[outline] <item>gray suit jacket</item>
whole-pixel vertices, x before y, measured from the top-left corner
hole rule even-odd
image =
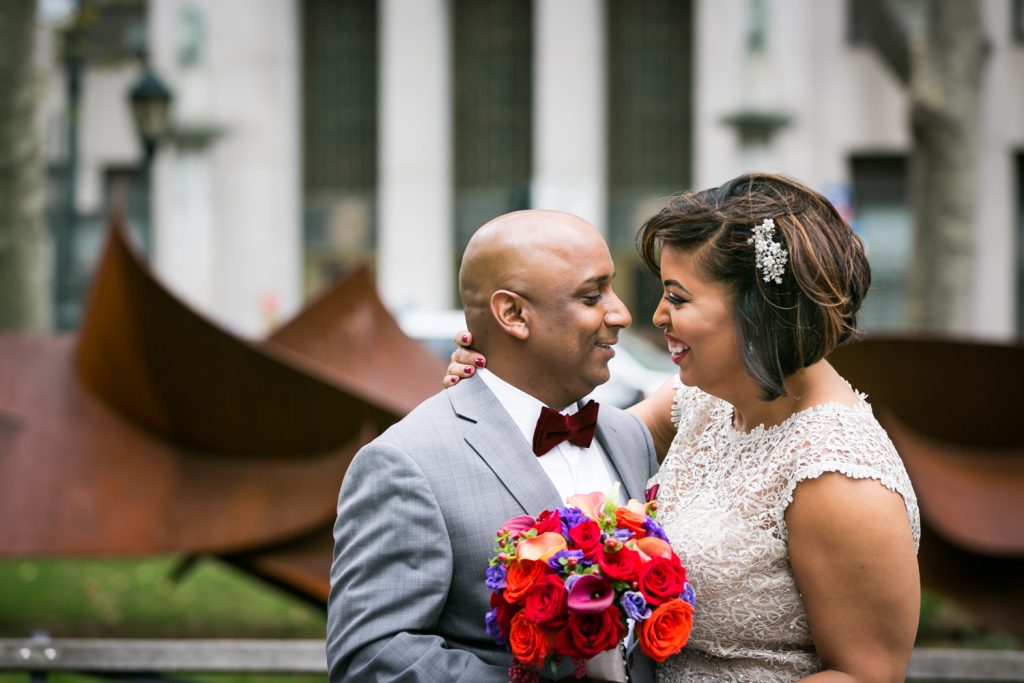
[[[484,633],[484,616],[490,608],[484,577],[497,528],[510,518],[564,505],[518,428],[482,380],[474,377],[430,398],[364,448],[355,457],[346,474],[340,492],[328,608],[327,653],[331,683],[346,681],[456,681],[505,683],[511,655]],[[636,417],[609,406],[601,406],[596,437],[610,458],[628,496],[642,501],[646,483],[658,467],[650,434]],[[632,671],[633,681],[653,681],[653,669],[647,659],[645,669]]]

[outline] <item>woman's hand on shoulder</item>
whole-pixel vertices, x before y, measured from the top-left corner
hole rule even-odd
[[[463,330],[455,336],[456,349],[452,353],[446,376],[442,380],[443,387],[448,388],[454,386],[459,381],[472,375],[477,368],[482,368],[486,366],[486,359],[483,355],[472,348],[472,334],[467,330]]]
[[[903,498],[874,479],[854,479],[832,471],[799,484],[786,514],[791,566],[808,615],[815,646],[826,670],[807,679],[827,681],[842,673],[857,681],[903,681],[915,639],[920,610],[920,581],[916,554]]]

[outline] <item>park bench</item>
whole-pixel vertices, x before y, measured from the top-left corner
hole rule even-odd
[[[51,638],[38,637],[21,639],[0,639],[0,671],[30,672],[32,681],[45,681],[50,672],[81,672],[133,681],[167,681],[172,674],[235,673],[302,674],[326,674],[324,643],[320,640],[269,640],[259,639],[239,640],[105,639]],[[917,648],[912,655],[907,681],[992,681],[1024,683],[1024,651]]]

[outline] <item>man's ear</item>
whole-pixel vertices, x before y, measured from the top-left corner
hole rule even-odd
[[[505,333],[522,341],[526,340],[529,336],[529,330],[525,308],[526,303],[522,296],[517,293],[507,290],[497,290],[492,295],[490,301],[491,312],[497,324]]]

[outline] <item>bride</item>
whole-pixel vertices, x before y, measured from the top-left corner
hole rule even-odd
[[[920,591],[916,552],[921,530],[916,497],[898,454],[866,402],[825,360],[828,352],[854,335],[856,316],[871,279],[862,243],[827,200],[805,186],[777,175],[743,175],[715,188],[676,196],[643,226],[637,240],[643,258],[663,283],[663,295],[652,320],[663,332],[680,374],[651,397],[630,409],[649,427],[664,462],[655,478],[660,520],[685,564],[699,600],[688,646],[658,669],[658,680],[665,683],[697,681],[903,681],[919,618]],[[446,383],[453,383],[481,356],[470,348],[457,349]]]

